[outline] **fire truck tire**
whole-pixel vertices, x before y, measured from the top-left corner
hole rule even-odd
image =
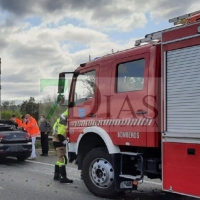
[[[113,198],[121,194],[115,190],[114,175],[114,171],[111,157],[107,151],[107,150],[108,149],[100,147],[102,148],[96,148],[90,151],[86,156],[83,162],[82,174],[83,180],[86,186],[91,193],[97,196],[105,198]]]

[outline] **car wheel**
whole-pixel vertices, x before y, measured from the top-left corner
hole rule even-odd
[[[24,161],[28,158],[27,154],[26,156],[22,155],[24,156],[16,156],[18,161],[23,162]]]
[[[108,153],[106,148],[95,148],[87,154],[83,162],[82,174],[83,180],[86,186],[91,193],[97,196],[105,198],[113,198],[120,194],[115,190],[114,175],[114,170],[112,162],[111,155]]]

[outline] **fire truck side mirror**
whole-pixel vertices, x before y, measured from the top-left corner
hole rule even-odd
[[[60,94],[64,93],[65,83],[65,73],[60,73],[59,75],[58,88],[58,93]]]
[[[73,102],[69,102],[68,107],[69,108],[71,108],[75,106],[75,103]]]

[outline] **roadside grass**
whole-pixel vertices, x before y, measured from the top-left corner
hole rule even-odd
[[[41,142],[40,141],[36,141],[35,146],[36,149],[41,149]],[[49,150],[54,150],[54,147],[52,141],[49,141]]]

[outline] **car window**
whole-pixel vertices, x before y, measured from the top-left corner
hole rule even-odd
[[[129,92],[133,91],[142,90],[144,85],[144,77],[145,63],[145,59],[139,59],[141,60],[136,60],[124,63],[119,64],[117,67],[117,88],[116,88],[118,93],[123,92]]]

